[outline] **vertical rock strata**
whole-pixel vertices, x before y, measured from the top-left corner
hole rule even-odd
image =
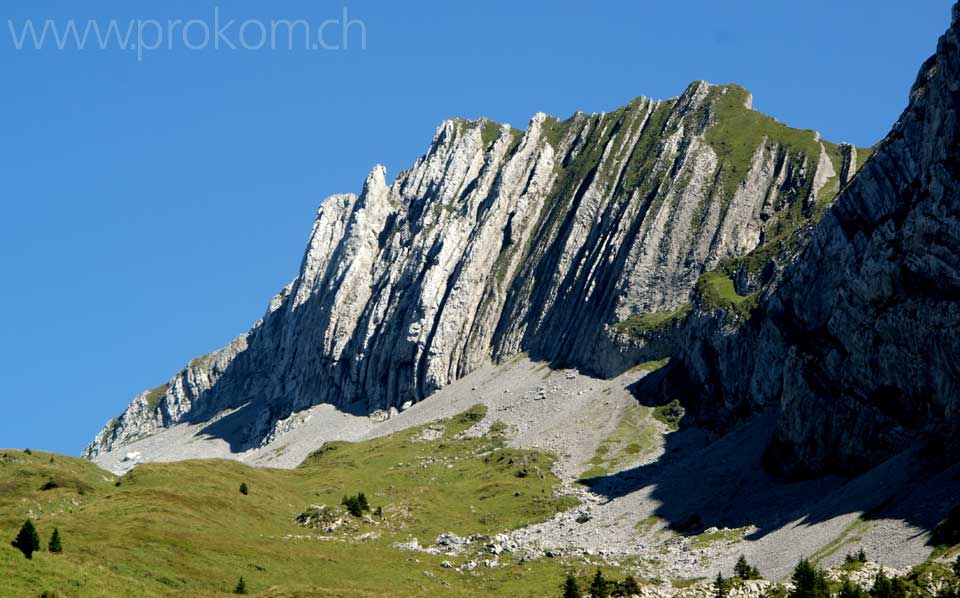
[[[934,443],[936,453],[957,449],[960,384],[960,24],[956,5],[952,27],[939,41],[937,53],[925,63],[911,91],[909,105],[893,129],[842,192],[810,235],[808,244],[767,288],[760,308],[748,322],[741,318],[733,326],[723,310],[700,310],[691,318],[679,344],[684,352],[676,370],[687,377],[686,388],[699,397],[695,407],[712,418],[774,406],[780,414],[770,451],[770,462],[792,474],[857,473],[920,440]],[[846,179],[858,152],[844,148],[841,179]]]
[[[193,361],[163,387],[138,395],[122,415],[108,424],[83,454],[90,458],[180,422],[205,422],[226,410],[247,405],[257,416],[246,428],[244,447],[256,446],[274,435],[280,422],[299,410],[325,402],[370,412],[418,401],[485,363],[525,350],[539,358],[603,369],[597,358],[616,351],[612,324],[646,314],[674,311],[686,305],[699,278],[723,260],[744,255],[778,234],[796,217],[811,217],[829,201],[850,169],[850,151],[821,140],[815,132],[794,130],[751,110],[749,94],[741,88],[695,82],[678,98],[660,102],[641,98],[611,113],[577,114],[562,122],[541,113],[534,116],[525,132],[488,121],[447,120],[438,129],[427,153],[389,184],[380,165],[369,174],[359,195],[334,195],[321,203],[297,279],[272,300],[264,319],[225,348]]]

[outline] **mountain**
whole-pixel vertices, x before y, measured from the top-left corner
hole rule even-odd
[[[379,165],[368,175],[360,195],[337,195],[322,201],[297,278],[273,299],[263,319],[223,349],[193,360],[167,383],[137,396],[121,416],[110,422],[83,453],[91,459],[179,424],[211,422],[228,411],[243,421],[228,438],[235,453],[265,445],[290,429],[300,411],[327,403],[356,414],[405,409],[490,361],[499,362],[517,353],[610,376],[667,351],[656,342],[639,341],[622,332],[638,319],[671,320],[671,314],[684,313],[701,275],[728,259],[785,243],[797,228],[815,220],[854,174],[867,150],[826,142],[816,132],[792,129],[751,109],[751,95],[739,86],[695,82],[678,98],[662,101],[639,98],[612,113],[575,115],[564,121],[537,113],[524,132],[489,121],[449,120],[440,126],[427,153],[388,185]]]
[[[675,363],[680,384],[708,418],[740,417],[773,406],[779,415],[767,458],[770,465],[793,476],[860,473],[917,444],[942,457],[942,463],[954,463],[960,455],[960,247],[960,56],[956,6],[952,28],[940,39],[937,53],[924,64],[910,94],[909,106],[889,134],[808,236],[803,250],[760,291],[759,307],[748,320],[725,317],[724,310],[696,314],[678,344],[683,358]],[[760,262],[749,258],[724,265],[734,278],[743,277]]]
[[[321,203],[298,276],[271,301],[265,317],[226,347],[192,361],[165,384],[140,394],[76,459],[27,451],[0,451],[0,533],[12,538],[29,517],[45,536],[58,528],[65,552],[25,559],[12,546],[0,551],[0,594],[80,595],[223,595],[242,577],[262,596],[477,595],[543,596],[556,592],[564,575],[640,577],[643,597],[698,598],[714,594],[710,581],[744,556],[768,580],[785,581],[801,557],[829,570],[832,593],[845,576],[867,589],[883,570],[901,579],[873,597],[946,598],[960,585],[960,417],[960,3],[935,55],[922,65],[905,110],[889,135],[873,149],[830,143],[812,131],[795,130],[753,110],[749,93],[737,86],[694,82],[675,100],[637,100],[611,113],[573,116],[564,122],[538,113],[524,132],[485,120],[443,122],[426,154],[388,185],[383,167],[373,168],[359,195],[334,195]],[[766,580],[740,580],[729,591],[736,598],[787,595]]]

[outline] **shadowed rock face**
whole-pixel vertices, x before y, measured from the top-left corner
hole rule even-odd
[[[815,132],[793,130],[751,110],[749,94],[741,88],[697,82],[675,100],[655,101],[641,98],[610,114],[578,114],[563,122],[538,113],[524,132],[487,121],[449,120],[440,126],[426,155],[388,186],[382,166],[371,171],[360,195],[333,195],[320,207],[298,277],[273,300],[263,320],[227,347],[190,363],[162,389],[138,396],[121,416],[107,425],[83,454],[90,458],[182,421],[205,422],[227,409],[244,408],[249,420],[237,448],[256,446],[284,431],[289,415],[323,401],[363,412],[402,407],[423,398],[488,361],[520,352],[607,372],[629,366],[622,349],[630,343],[608,327],[633,315],[673,310],[685,304],[700,275],[725,259],[752,251],[790,216],[808,217],[822,207],[856,168],[856,149],[823,142]],[[754,136],[744,136],[743,122],[757,123]]]
[[[767,290],[763,310],[750,321],[730,327],[721,313],[699,313],[684,332],[682,368],[691,387],[704,389],[696,403],[701,413],[721,416],[775,406],[779,413],[767,460],[789,474],[857,473],[918,441],[945,440],[940,450],[956,442],[960,387],[960,140],[960,10],[955,6],[952,26],[939,42],[937,54],[923,65],[908,106],[895,127],[813,230],[806,247]]]

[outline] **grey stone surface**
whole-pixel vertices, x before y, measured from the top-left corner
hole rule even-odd
[[[910,95],[909,105],[893,129],[812,230],[804,249],[791,257],[779,276],[766,288],[761,314],[746,322],[722,313],[695,313],[678,344],[682,349],[681,366],[706,418],[721,419],[726,415],[773,408],[779,413],[768,462],[791,474],[860,473],[919,442],[932,446],[950,462],[957,457],[960,382],[960,119],[960,28],[955,17],[952,27],[940,40],[937,53],[924,64]]]
[[[645,349],[612,333],[608,326],[631,315],[673,309],[685,303],[699,276],[725,258],[755,249],[771,216],[809,202],[836,171],[821,144],[816,156],[788,151],[769,138],[759,144],[741,184],[732,191],[721,182],[733,166],[722,161],[704,136],[717,121],[716,101],[728,90],[697,81],[678,98],[662,102],[641,98],[612,114],[576,114],[564,123],[538,113],[524,132],[486,121],[449,120],[440,126],[427,153],[388,186],[382,166],[372,169],[359,196],[339,195],[325,200],[320,207],[298,277],[274,299],[262,320],[227,347],[192,362],[169,381],[167,391],[155,406],[142,394],[88,446],[83,455],[92,458],[179,423],[210,422],[209,433],[227,435],[235,452],[263,445],[284,433],[285,420],[317,404],[347,405],[362,412],[388,411],[419,401],[487,362],[525,351],[538,358],[579,365],[612,376],[644,356]],[[219,414],[238,410],[247,413],[214,424]],[[243,428],[230,427],[242,418]]]

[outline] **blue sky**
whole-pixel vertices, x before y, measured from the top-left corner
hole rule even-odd
[[[585,2],[551,1],[424,2],[191,0],[78,2],[33,0],[5,3],[0,14],[0,170],[3,341],[0,345],[0,446],[41,448],[75,455],[139,390],[161,384],[192,358],[228,342],[262,315],[269,297],[295,276],[316,207],[330,193],[359,191],[365,173],[376,163],[385,164],[391,177],[425,150],[437,124],[446,117],[485,117],[523,127],[537,110],[557,115],[610,110],[639,95],[662,98],[678,95],[692,79],[740,83],[753,92],[755,107],[794,126],[819,129],[827,139],[871,146],[897,119],[919,67],[949,23],[950,0],[925,0],[910,7],[890,0],[780,2],[760,1]],[[348,49],[189,49],[176,26],[157,51],[152,22],[199,19],[210,26],[216,8],[222,21],[307,20],[313,27],[342,17],[343,7],[357,24],[347,33]],[[16,49],[9,22],[19,32],[28,18],[40,29],[47,18],[64,27],[68,19],[143,28],[141,50],[116,48]],[[328,48],[343,42],[335,27],[324,29]],[[201,25],[194,24],[188,44],[202,46]],[[245,42],[257,46],[257,28],[250,26]],[[238,44],[236,27],[226,33]]]

